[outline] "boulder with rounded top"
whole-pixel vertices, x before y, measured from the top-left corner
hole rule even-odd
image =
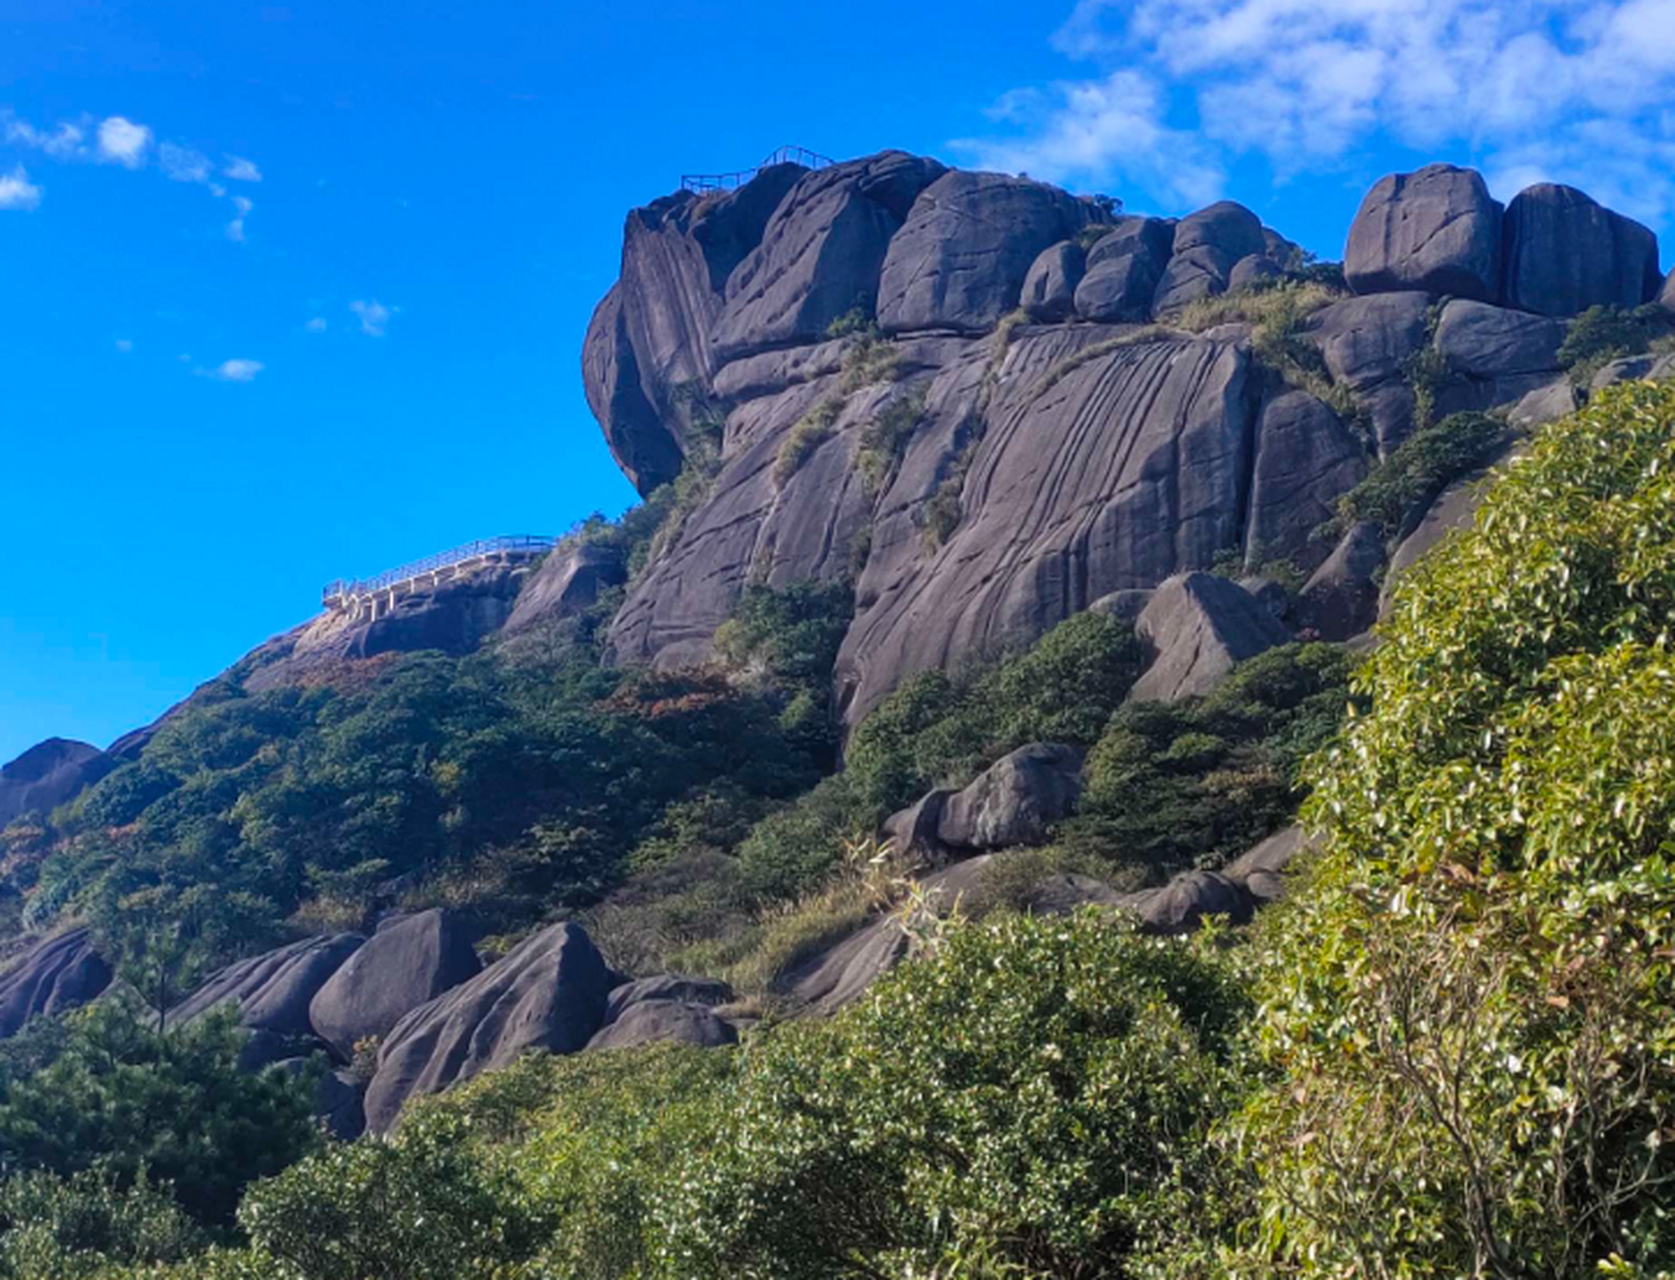
[[[1412,290],[1494,302],[1500,291],[1502,211],[1478,172],[1445,164],[1432,164],[1414,172],[1388,175],[1377,182],[1364,198],[1349,231],[1344,260],[1345,276],[1352,290],[1359,294]]]

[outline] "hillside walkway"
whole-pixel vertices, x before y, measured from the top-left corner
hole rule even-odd
[[[434,586],[445,580],[459,576],[475,563],[492,559],[518,560],[546,554],[558,541],[553,537],[538,535],[516,535],[477,540],[359,581],[337,580],[322,589],[322,603],[328,610],[347,610],[370,598],[388,592],[392,597],[402,595],[421,586]]]
[[[747,184],[762,171],[777,165],[791,163],[812,170],[822,169],[836,163],[830,158],[800,146],[784,146],[773,152],[754,167],[729,173],[713,174],[684,174],[681,179],[681,189],[699,194],[715,191],[732,190]]]

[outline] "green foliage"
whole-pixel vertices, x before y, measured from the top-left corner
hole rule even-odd
[[[1349,660],[1339,647],[1322,644],[1294,644],[1273,649],[1242,664],[1208,696],[1177,703],[1126,703],[1110,719],[1088,759],[1085,790],[1079,812],[1065,827],[1064,840],[1071,849],[1112,864],[1144,868],[1153,876],[1193,866],[1218,867],[1288,822],[1301,796],[1298,774],[1301,761],[1335,734],[1348,704]]]
[[[866,386],[894,381],[899,365],[899,354],[894,345],[880,334],[874,325],[852,336],[844,351],[839,384],[839,397],[845,397]]]
[[[1329,527],[1339,533],[1361,520],[1376,523],[1387,538],[1397,536],[1412,513],[1428,503],[1450,483],[1486,461],[1507,438],[1506,428],[1497,420],[1481,413],[1455,413],[1436,425],[1419,430],[1338,501],[1338,514]]]
[[[14,1173],[0,1181],[0,1277],[4,1280],[96,1280],[122,1265],[176,1263],[198,1253],[205,1245],[204,1231],[184,1213],[167,1188],[152,1181],[143,1170],[128,1178],[99,1163],[69,1177],[45,1171]]]
[[[832,429],[843,409],[843,399],[837,395],[820,400],[790,427],[779,446],[771,474],[774,486],[781,489],[821,445],[831,438]]]
[[[1675,1116],[1675,936],[1675,719],[1675,671],[1666,630],[1675,602],[1675,387],[1613,387],[1580,414],[1548,428],[1484,500],[1474,530],[1450,540],[1402,579],[1380,645],[1357,680],[1373,703],[1316,768],[1307,818],[1325,830],[1326,848],[1312,888],[1279,917],[1263,977],[1268,1000],[1259,1045],[1283,1080],[1252,1103],[1239,1136],[1261,1179],[1261,1211],[1245,1271],[1302,1276],[1575,1276],[1587,1273],[1650,1274],[1675,1269],[1675,1231],[1668,1214],[1675,1171],[1668,1135]]]
[[[287,1167],[318,1142],[312,1119],[313,1081],[273,1069],[255,1075],[239,1070],[238,1057],[244,1038],[231,1011],[218,1011],[164,1036],[157,1032],[144,1012],[125,1000],[111,999],[71,1016],[54,1061],[27,1075],[14,1075],[0,1083],[0,1165],[73,1175],[95,1168],[124,1186],[139,1186],[142,1172],[170,1185],[184,1210],[205,1224],[229,1221],[244,1184]]]
[[[925,412],[926,400],[924,390],[892,399],[863,430],[860,445],[855,458],[855,465],[870,493],[876,494],[882,491],[893,474],[907,445]]]
[[[867,303],[861,303],[832,321],[828,326],[825,333],[826,339],[838,339],[877,332],[873,307]]]
[[[746,587],[729,620],[715,634],[714,648],[720,658],[736,669],[759,676],[784,688],[821,693],[829,689],[838,650],[854,610],[853,593],[846,583],[805,580],[778,589],[756,583]]]
[[[631,580],[639,577],[650,563],[666,555],[679,541],[688,519],[709,497],[721,465],[720,453],[701,436],[690,443],[680,472],[674,480],[654,491],[640,507],[627,514],[622,523],[622,537],[627,546],[626,562]]]
[[[1559,364],[1569,372],[1572,383],[1585,388],[1603,366],[1615,360],[1645,353],[1656,339],[1668,336],[1672,327],[1670,314],[1655,303],[1630,309],[1613,306],[1592,306],[1568,322],[1565,338],[1558,351]]]
[[[719,1101],[725,1127],[695,1153],[682,1178],[655,1206],[664,1275],[810,1277],[972,1274],[938,1270],[954,1260],[986,1257],[990,1275],[1126,1275],[1128,1260],[1160,1243],[1202,1179],[1207,1124],[1226,1106],[1231,1034],[1244,1006],[1225,964],[1210,946],[1144,940],[1091,912],[1065,921],[1002,916],[994,924],[951,929],[924,959],[901,969],[835,1024],[783,1027],[748,1058],[736,1087]]]

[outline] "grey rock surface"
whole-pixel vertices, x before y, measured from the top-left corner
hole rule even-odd
[[[594,1034],[585,1047],[590,1051],[636,1047],[657,1043],[676,1043],[704,1047],[719,1047],[738,1043],[738,1029],[707,1006],[674,999],[656,999],[637,1002]]]
[[[1465,409],[1480,410],[1517,401],[1531,391],[1546,385],[1561,371],[1557,353],[1565,335],[1565,326],[1556,320],[1473,301],[1455,300],[1444,306],[1435,334],[1436,348],[1455,380],[1437,395],[1438,412],[1446,413]]]
[[[1292,612],[1298,627],[1315,631],[1322,640],[1343,642],[1366,631],[1378,619],[1380,590],[1376,575],[1385,562],[1384,538],[1378,525],[1361,521],[1344,533],[1328,558],[1315,571],[1300,590]]]
[[[906,855],[936,855],[942,850],[939,828],[945,803],[954,792],[948,789],[932,789],[913,804],[887,818],[881,829],[882,836],[891,842],[897,852]]]
[[[717,1007],[731,1003],[736,999],[736,993],[726,982],[717,979],[671,974],[661,974],[628,982],[612,988],[607,999],[603,1022],[608,1026],[632,1006],[645,1001],[676,1001],[709,1007]]]
[[[438,907],[409,917],[376,933],[354,952],[321,987],[309,1005],[309,1019],[316,1033],[344,1059],[351,1057],[357,1040],[386,1036],[403,1016],[480,973],[482,966],[475,952],[471,933],[453,913]]]
[[[1459,478],[1434,499],[1406,532],[1391,555],[1385,579],[1380,611],[1388,610],[1391,589],[1403,573],[1452,532],[1472,526],[1485,482],[1490,473],[1510,464],[1527,445],[1527,440],[1509,434],[1506,441],[1484,465]]]
[[[1085,256],[1078,242],[1066,240],[1053,245],[1042,251],[1030,268],[1022,287],[1020,304],[1032,320],[1050,323],[1063,322],[1074,314],[1076,292],[1086,270]]]
[[[1039,253],[1056,242],[1074,237],[1089,220],[1089,207],[1055,187],[1001,174],[950,171],[931,183],[918,197],[904,225],[891,240],[882,268],[877,313],[881,327],[890,334],[918,330],[987,331],[1018,305],[1024,279]]]
[[[1510,411],[1508,421],[1511,426],[1526,430],[1561,419],[1581,407],[1582,399],[1569,376],[1560,376],[1552,381],[1525,394]]]
[[[1265,401],[1258,415],[1244,542],[1247,566],[1255,570],[1267,561],[1279,559],[1305,563],[1318,557],[1311,536],[1316,527],[1332,516],[1337,498],[1355,486],[1366,475],[1370,461],[1359,441],[1331,408],[1305,391],[1285,390]]]
[[[11,1037],[36,1018],[63,1013],[94,1000],[111,984],[111,967],[95,952],[87,928],[77,928],[43,940],[23,952],[0,976],[0,1039]]]
[[[1287,885],[1286,878],[1296,860],[1315,846],[1299,825],[1283,829],[1262,841],[1223,869],[1224,876],[1235,883],[1242,884],[1258,906],[1276,901],[1285,895]]]
[[[1136,635],[1151,653],[1151,662],[1130,693],[1133,700],[1170,702],[1207,693],[1240,662],[1292,639],[1288,631],[1269,611],[1234,582],[1201,571],[1172,577],[1160,585],[1136,623]]]
[[[1512,200],[1506,210],[1504,240],[1504,300],[1509,307],[1565,318],[1597,305],[1634,307],[1655,297],[1662,283],[1656,234],[1637,222],[1607,209],[1576,188],[1544,182],[1525,189]]]
[[[1223,200],[1182,218],[1174,227],[1173,252],[1177,255],[1205,246],[1215,249],[1231,263],[1249,256],[1266,254],[1268,245],[1260,219],[1248,209],[1236,202]]]
[[[1250,289],[1283,276],[1283,267],[1265,254],[1250,254],[1236,261],[1230,271],[1228,279],[1228,292],[1237,292]]]
[[[59,738],[49,738],[27,750],[0,769],[0,828],[27,814],[36,813],[44,817],[59,805],[67,802],[115,768],[120,761],[87,743]]]
[[[1152,314],[1162,319],[1179,310],[1191,302],[1225,292],[1233,264],[1231,256],[1212,245],[1200,244],[1175,253],[1164,268],[1153,295]]]
[[[573,617],[593,606],[602,594],[625,583],[628,573],[619,553],[596,543],[583,544],[555,549],[528,578],[518,593],[506,622],[500,629],[503,635],[514,635],[540,625]]]
[[[1121,323],[1142,322],[1150,318],[1153,299],[1163,272],[1163,261],[1137,242],[1135,251],[1121,256],[1106,256],[1089,267],[1078,285],[1074,299],[1075,313],[1083,319],[1100,323]]]
[[[295,1036],[315,1035],[308,1010],[318,991],[366,940],[359,934],[347,933],[324,937],[309,938],[227,966],[215,973],[185,1000],[170,1010],[169,1021],[183,1024],[224,1003],[237,1005],[241,1026]]]
[[[1637,380],[1662,381],[1675,378],[1675,353],[1654,354],[1623,358],[1610,362],[1597,371],[1590,382],[1590,391],[1597,391],[1618,383]]]
[[[385,1037],[366,1096],[367,1129],[386,1133],[396,1124],[402,1105],[411,1097],[434,1094],[486,1071],[505,1067],[533,1048],[563,1055],[583,1049],[602,1024],[611,976],[603,959],[581,927],[563,922],[536,934],[475,977],[408,1013]]]
[[[1066,745],[1035,743],[1014,750],[989,767],[967,787],[947,797],[941,808],[936,834],[943,845],[969,850],[990,850],[1043,843],[1053,825],[1069,816],[1081,794],[1082,751]]]
[[[1411,173],[1389,175],[1377,182],[1364,198],[1349,231],[1344,258],[1345,276],[1355,293],[1370,294],[1415,290],[1483,301],[1498,299],[1501,264],[1502,210],[1477,172],[1437,163]]]
[[[1256,902],[1248,888],[1224,875],[1207,871],[1190,871],[1179,874],[1163,886],[1126,895],[1119,905],[1138,914],[1142,932],[1166,936],[1177,936],[1195,931],[1208,916],[1224,916],[1234,925],[1248,923],[1254,914]]]

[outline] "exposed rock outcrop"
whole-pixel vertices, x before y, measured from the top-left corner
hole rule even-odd
[[[320,988],[309,1005],[309,1019],[314,1031],[345,1059],[353,1054],[355,1044],[362,1039],[385,1036],[403,1016],[480,973],[482,966],[474,950],[472,934],[452,912],[432,908],[379,931],[354,952]]]
[[[585,1047],[590,1050],[638,1047],[655,1043],[677,1043],[703,1047],[718,1047],[738,1043],[738,1029],[707,1006],[676,999],[656,999],[637,1002],[593,1035]]]
[[[562,1054],[582,1050],[602,1024],[612,978],[609,969],[583,929],[564,922],[537,933],[475,977],[408,1013],[385,1037],[365,1100],[367,1128],[384,1133],[394,1126],[402,1106],[410,1097],[434,1094],[482,1072],[507,1066],[531,1048]]]
[[[1136,634],[1151,653],[1151,661],[1129,695],[1137,701],[1175,701],[1209,692],[1236,664],[1291,639],[1285,627],[1269,611],[1235,583],[1208,573],[1196,572],[1169,579],[1159,587],[1137,621]]]
[[[1346,531],[1330,555],[1302,586],[1292,610],[1297,626],[1314,632],[1323,640],[1344,642],[1366,631],[1378,619],[1380,591],[1377,575],[1386,560],[1383,534],[1376,524],[1361,521]]]
[[[674,974],[664,974],[631,981],[615,987],[609,993],[604,1015],[604,1025],[610,1025],[634,1005],[649,1001],[676,1001],[708,1007],[720,1007],[733,1002],[737,995],[728,984],[718,979],[692,977]]]
[[[50,738],[32,747],[0,769],[0,828],[31,812],[45,816],[111,771],[120,761],[89,744],[60,738]]]
[[[509,616],[501,630],[502,634],[515,635],[540,625],[574,617],[592,607],[602,595],[626,582],[627,570],[620,553],[596,543],[583,542],[576,545],[557,549],[544,560],[518,593]]]
[[[1506,208],[1504,247],[1504,298],[1507,306],[1555,317],[1572,316],[1594,305],[1634,307],[1655,297],[1661,284],[1656,235],[1641,224],[1605,208],[1577,189],[1544,182],[1521,191]]]
[[[1350,228],[1344,256],[1345,275],[1351,288],[1359,295],[1414,290],[1484,301],[1497,300],[1501,265],[1502,211],[1477,172],[1437,163],[1411,173],[1389,175],[1375,184],[1363,201]]]
[[[945,798],[936,828],[940,844],[963,849],[993,850],[1043,842],[1052,826],[1070,815],[1080,795],[1083,753],[1075,747],[1041,743],[1024,746],[1000,758],[967,787]]]
[[[1248,517],[1242,540],[1247,566],[1255,570],[1271,559],[1306,563],[1319,557],[1311,537],[1316,527],[1332,516],[1337,498],[1355,486],[1367,473],[1369,462],[1365,449],[1333,409],[1304,391],[1286,390],[1265,401],[1257,417],[1248,504]]]
[[[170,1022],[185,1023],[224,1003],[236,1004],[243,1027],[284,1035],[310,1037],[316,1034],[310,1015],[311,1004],[321,988],[366,941],[360,934],[345,933],[326,937],[309,938],[223,968],[209,978],[192,995],[169,1011]]]
[[[1556,320],[1473,301],[1455,300],[1443,307],[1435,335],[1436,349],[1455,380],[1438,395],[1438,411],[1482,410],[1520,400],[1525,394],[1548,383],[1561,370],[1557,353],[1565,335],[1565,326]]]
[[[1062,241],[1042,251],[1030,268],[1022,288],[1020,303],[1031,319],[1039,322],[1056,323],[1070,319],[1075,312],[1075,296],[1086,270],[1085,253],[1076,241]]]
[[[16,1034],[35,1018],[67,1012],[96,998],[111,984],[111,968],[95,951],[87,929],[80,927],[44,940],[24,952],[0,977],[0,1040]]]

